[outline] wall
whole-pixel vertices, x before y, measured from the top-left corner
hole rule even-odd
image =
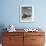
[[[1,9],[0,22],[0,26],[2,24],[6,26],[10,24],[12,24],[17,28],[25,28],[34,27],[38,27],[39,25],[46,28],[46,7],[45,3],[46,5],[46,0],[0,0],[1,4]],[[34,7],[34,11],[35,21],[30,23],[21,23],[19,20],[19,16],[20,16],[19,12],[20,8],[19,10],[20,5],[33,5]]]

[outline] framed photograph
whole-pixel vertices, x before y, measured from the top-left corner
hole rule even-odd
[[[31,5],[21,5],[20,8],[20,22],[33,22],[34,20],[34,7]]]

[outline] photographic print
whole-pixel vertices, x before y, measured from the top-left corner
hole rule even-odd
[[[34,16],[34,10],[33,6],[29,5],[21,5],[20,8],[20,22],[33,22]]]

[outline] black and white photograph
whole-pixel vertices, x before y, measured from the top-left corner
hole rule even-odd
[[[24,5],[20,6],[20,22],[32,22],[34,17],[34,10],[33,6],[29,5],[31,6],[27,5]]]

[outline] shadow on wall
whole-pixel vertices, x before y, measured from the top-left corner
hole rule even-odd
[[[4,24],[0,24],[0,43],[2,43],[2,36],[3,36],[2,32],[6,32],[2,29],[6,28]]]

